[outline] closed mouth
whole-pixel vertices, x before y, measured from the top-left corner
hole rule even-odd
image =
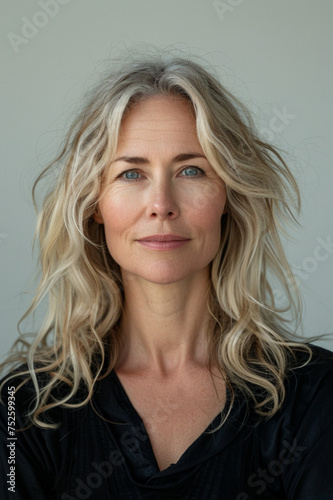
[[[169,234],[165,234],[167,235],[154,235],[139,239],[139,241],[144,242],[163,242],[182,241],[187,241],[190,239],[185,237],[177,235]]]

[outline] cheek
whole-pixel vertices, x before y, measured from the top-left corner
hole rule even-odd
[[[217,250],[219,246],[221,238],[221,221],[222,215],[221,210],[217,207],[213,208],[211,204],[206,208],[202,214],[201,222],[201,226],[205,234],[205,239],[208,245],[213,249]]]
[[[192,210],[192,217],[193,223],[199,227],[204,239],[204,254],[208,253],[211,259],[215,256],[219,248],[221,239],[221,221],[225,206],[226,200],[226,193],[223,186],[219,185],[220,186],[210,186],[196,199],[200,201],[195,204],[196,208],[194,210],[194,199],[193,202],[193,207],[189,209],[189,214]]]
[[[209,182],[195,186],[195,181],[187,181],[188,183],[193,182],[193,186],[188,191],[186,197],[186,205],[191,209],[198,212],[200,217],[203,216],[207,218],[207,220],[211,221],[211,219],[220,218],[223,214],[226,201],[226,191],[223,182]]]
[[[117,234],[130,226],[137,212],[138,204],[134,196],[129,196],[122,190],[117,191],[112,189],[99,204],[100,211],[103,218],[106,233]]]
[[[119,250],[121,240],[132,223],[131,218],[132,211],[130,208],[128,202],[126,205],[121,199],[113,199],[111,203],[106,200],[100,204],[100,211],[103,219],[106,243],[110,253],[114,258]]]
[[[191,195],[188,199],[188,207],[190,211],[196,212],[196,217],[208,228],[215,229],[220,226],[221,218],[224,212],[226,201],[226,192],[224,186],[219,183],[212,184],[202,186],[204,187]]]

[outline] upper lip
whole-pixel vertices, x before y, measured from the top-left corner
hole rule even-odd
[[[163,235],[152,235],[144,238],[140,238],[139,241],[156,241],[161,242],[180,241],[186,240],[190,239],[182,236],[171,234],[165,234]]]

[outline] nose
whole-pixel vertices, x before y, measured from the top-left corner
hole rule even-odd
[[[149,199],[147,205],[147,216],[151,218],[158,218],[162,220],[167,219],[174,218],[178,217],[179,213],[179,204],[176,199],[174,191],[170,181],[164,179],[151,185],[150,188]]]

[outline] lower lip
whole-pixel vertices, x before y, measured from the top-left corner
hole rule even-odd
[[[179,248],[185,245],[189,240],[183,240],[161,241],[149,241],[139,240],[139,242],[142,246],[155,250],[170,250]]]

